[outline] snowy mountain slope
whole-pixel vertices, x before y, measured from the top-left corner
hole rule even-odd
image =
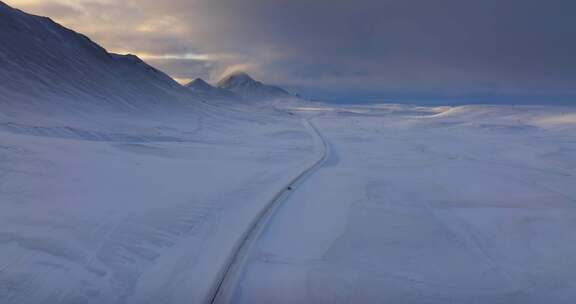
[[[190,90],[196,95],[203,98],[207,99],[222,100],[237,100],[241,98],[229,90],[228,90],[212,86],[201,78],[197,78],[184,86]]]
[[[247,74],[243,72],[237,72],[228,75],[218,82],[217,87],[223,89],[228,90],[242,97],[247,100],[266,100],[286,98],[294,98],[295,96],[283,89],[275,86],[263,84],[263,83],[255,80]]]
[[[191,97],[189,92],[168,76],[150,66],[135,56],[111,54],[85,36],[64,27],[47,18],[28,14],[0,2],[0,80],[0,103],[3,113],[21,107],[35,108],[46,107],[53,109],[54,103],[63,103],[72,108],[95,109],[113,108],[117,110],[135,110],[154,107],[166,103],[171,103]]]

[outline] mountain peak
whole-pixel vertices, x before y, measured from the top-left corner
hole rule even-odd
[[[222,79],[218,82],[218,86],[222,88],[229,89],[240,86],[253,86],[259,83],[250,76],[246,72],[239,71],[235,72],[229,74]]]
[[[205,81],[201,78],[197,78],[185,85],[187,88],[195,90],[204,91],[209,91],[214,89],[214,87]]]
[[[218,88],[228,90],[248,100],[257,100],[274,99],[292,97],[292,95],[283,89],[275,86],[265,84],[255,80],[246,73],[240,71],[229,74],[218,82]]]
[[[253,78],[250,75],[243,71],[235,71],[230,73],[229,72],[228,77],[248,78],[251,79]]]
[[[223,100],[235,100],[239,98],[232,92],[228,90],[213,86],[208,83],[201,78],[197,78],[184,86],[197,95],[205,98],[209,98]]]

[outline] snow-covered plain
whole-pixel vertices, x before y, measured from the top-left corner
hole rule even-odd
[[[328,158],[321,168],[300,185],[270,218],[246,251],[236,272],[218,299],[218,303],[517,303],[573,303],[576,298],[576,162],[576,109],[555,107],[474,106],[429,108],[404,106],[313,108],[301,109],[303,114],[313,116],[312,120],[330,145]]]
[[[301,118],[310,119],[328,144],[328,156],[319,168],[295,186],[258,231],[216,299],[218,303],[571,303],[576,296],[576,219],[576,109],[568,107],[474,106],[432,108],[394,105],[342,107],[289,105],[282,108],[210,105],[198,102],[178,111],[148,114],[113,113],[63,116],[7,116],[0,118],[0,304],[64,303],[207,303],[240,241],[260,213],[291,180],[322,157],[324,149]]]
[[[298,119],[286,114],[270,114],[248,113],[198,104],[189,112],[174,113],[165,116],[85,117],[80,121],[75,118],[57,117],[37,122],[4,118],[0,123],[0,304],[73,303],[199,303],[205,300],[238,240],[257,214],[286,183],[317,159],[317,149],[309,131]]]

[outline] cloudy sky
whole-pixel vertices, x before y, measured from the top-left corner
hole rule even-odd
[[[7,0],[8,4],[36,14],[46,15],[67,26],[86,34],[112,52],[134,53],[179,80],[202,77],[213,81],[228,71],[242,69],[265,81],[285,86],[308,96],[325,99],[361,101],[374,101],[407,99],[452,100],[480,99],[548,102],[576,100],[576,1],[570,0],[162,0]]]

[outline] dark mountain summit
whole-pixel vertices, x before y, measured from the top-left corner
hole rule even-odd
[[[217,86],[222,89],[228,90],[238,95],[247,100],[262,100],[269,99],[290,98],[294,96],[282,88],[270,85],[264,84],[261,82],[255,80],[250,76],[243,72],[237,72],[228,75],[218,82]]]
[[[192,81],[186,85],[186,87],[194,91],[204,92],[208,92],[213,90],[216,89],[216,88],[209,84],[201,78],[197,78]]]

